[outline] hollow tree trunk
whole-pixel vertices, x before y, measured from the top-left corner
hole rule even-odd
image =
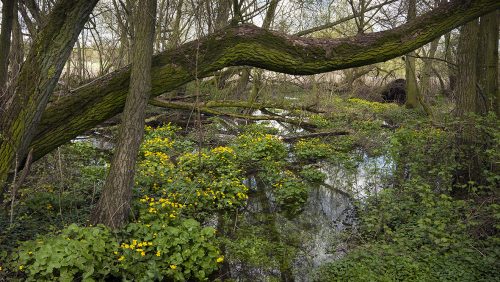
[[[403,55],[425,44],[467,22],[500,7],[500,2],[493,0],[473,0],[468,2],[456,1],[446,3],[412,22],[391,30],[340,39],[317,39],[288,36],[247,25],[227,28],[201,39],[181,45],[176,49],[166,51],[154,56],[152,66],[152,96],[156,96],[172,90],[195,79],[195,72],[198,78],[207,77],[216,71],[228,66],[249,65],[279,72],[298,75],[319,73],[376,63]],[[46,109],[34,141],[31,145],[34,149],[33,159],[37,159],[76,136],[121,112],[124,105],[129,83],[130,68],[126,67],[96,80],[75,90],[71,94],[53,103]],[[197,49],[199,51],[197,68],[195,64]]]
[[[25,157],[29,145],[52,92],[59,78],[65,63],[78,36],[98,0],[60,0],[54,7],[45,26],[39,32],[23,65],[18,78],[13,96],[10,99],[9,105],[0,117],[0,188],[4,184],[7,176],[14,163],[17,155],[21,160]]]
[[[134,34],[132,66],[130,78],[130,89],[126,101],[119,136],[119,141],[114,153],[109,173],[97,205],[93,212],[92,220],[95,225],[101,223],[112,228],[118,228],[127,222],[129,211],[135,172],[135,165],[139,149],[144,133],[144,120],[151,89],[151,63],[155,31],[156,0],[143,0],[140,9],[135,9],[137,12],[134,18],[135,30]]]

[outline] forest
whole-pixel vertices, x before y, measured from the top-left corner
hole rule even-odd
[[[319,281],[500,281],[500,92],[498,88],[500,1],[494,0],[0,0],[0,281]]]

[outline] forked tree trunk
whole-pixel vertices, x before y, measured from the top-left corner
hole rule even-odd
[[[149,99],[151,88],[151,63],[155,30],[156,0],[145,0],[140,3],[141,7],[137,11],[134,19],[135,29],[133,43],[133,53],[129,92],[126,101],[119,133],[118,145],[115,150],[108,175],[98,203],[93,212],[92,219],[94,224],[103,224],[111,228],[118,228],[127,222],[129,211],[135,172],[135,165],[140,145],[143,140],[145,111]]]
[[[60,0],[54,7],[45,26],[39,32],[22,67],[12,96],[7,107],[0,117],[0,188],[4,184],[9,171],[13,167],[17,155],[21,160],[25,157],[43,112],[63,69],[65,63],[71,52],[72,47],[98,0]]]

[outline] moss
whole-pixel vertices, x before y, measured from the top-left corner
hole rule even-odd
[[[469,20],[500,7],[500,2],[493,0],[478,0],[467,4],[460,1],[454,1],[446,4],[413,23],[405,25],[394,30],[341,40],[334,40],[321,42],[280,35],[251,26],[231,27],[202,39],[188,43],[176,49],[167,51],[154,57],[153,64],[152,96],[170,91],[192,80],[210,75],[211,72],[230,66],[249,65],[274,71],[297,75],[313,74],[371,64],[399,56],[417,48]],[[79,134],[106,120],[122,110],[127,90],[130,69],[126,68],[113,74],[104,77],[74,91],[72,96],[48,108],[44,114],[34,143],[36,159]],[[413,33],[419,36],[409,38],[404,35]]]

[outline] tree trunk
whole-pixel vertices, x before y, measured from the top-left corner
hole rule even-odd
[[[0,147],[0,188],[4,184],[7,176],[15,161],[16,156],[23,160],[27,152],[29,145],[52,92],[59,78],[65,63],[78,36],[98,0],[60,0],[54,7],[46,25],[40,31],[32,46],[29,54],[21,69],[16,85],[14,95],[10,98],[9,105],[0,118],[0,130],[1,134]]]
[[[456,87],[457,78],[456,77],[456,67],[453,63],[453,56],[451,38],[451,32],[445,35],[445,59],[447,63],[447,71],[449,86],[449,92],[452,93],[455,91]]]
[[[477,72],[476,57],[478,46],[478,40],[479,26],[477,20],[473,20],[462,27],[459,42],[457,56],[458,71],[456,109],[456,113],[458,117],[465,117],[468,113],[477,113],[477,95],[476,90]]]
[[[422,99],[424,99],[424,97],[428,97],[429,94],[431,94],[431,76],[433,72],[432,70],[433,68],[433,59],[437,50],[437,49],[439,42],[439,38],[438,38],[431,42],[429,49],[423,60],[423,65],[421,73],[420,92],[423,96]]]
[[[483,113],[490,111],[495,112],[498,117],[500,117],[500,96],[500,92],[498,90],[498,40],[499,32],[498,11],[496,11],[480,18],[480,42],[478,54],[478,66],[477,71],[478,79],[478,83],[480,90],[480,95],[482,104],[481,111]]]
[[[411,52],[405,56],[405,66],[406,88],[406,97],[407,95],[406,104],[406,108],[416,108],[418,104],[418,91],[416,77],[415,52]],[[408,0],[408,11],[407,22],[410,22],[416,18],[416,0]]]
[[[18,76],[24,57],[23,35],[17,12],[19,8],[19,2],[17,2],[16,5],[13,17],[12,40],[12,46],[10,54],[10,60],[9,64],[11,72],[10,83],[14,85]]]
[[[236,84],[235,88],[229,92],[234,93],[234,97],[244,99],[246,92],[247,86],[250,81],[250,75],[252,71],[252,68],[246,68],[242,70],[240,78]],[[266,15],[263,21],[262,28],[269,29],[270,26],[274,18],[275,13],[279,0],[271,0],[268,8],[266,12]],[[255,81],[255,79],[260,79],[260,74],[256,74],[254,77],[251,96],[249,100],[250,102],[252,99],[252,97],[257,98],[257,96],[252,95],[258,93],[258,90],[254,87],[257,87],[260,83],[260,81]],[[255,70],[254,72],[262,72],[259,70]]]
[[[11,34],[13,22],[13,16],[15,5],[16,5],[15,0],[3,0],[2,13],[2,20],[0,34],[0,108],[1,110],[3,105],[2,101],[6,101],[7,92],[5,88],[8,76],[9,55],[11,42]]]
[[[462,167],[457,171],[457,181],[459,185],[466,185],[471,181],[480,181],[480,161],[478,152],[476,150],[480,147],[481,141],[481,136],[475,126],[475,122],[470,115],[478,112],[478,96],[476,91],[477,73],[477,67],[476,60],[477,56],[479,27],[478,20],[473,20],[462,27],[459,42],[457,56],[458,71],[457,82],[456,115],[461,120],[460,125],[462,126],[458,130],[457,141],[460,154],[459,161]],[[462,195],[466,191],[458,188],[455,194]]]
[[[340,39],[318,39],[289,36],[247,25],[236,27],[230,27],[195,41],[184,44],[175,49],[163,52],[153,57],[152,72],[152,96],[156,96],[173,90],[182,85],[195,79],[195,74],[200,78],[209,76],[214,72],[229,66],[248,65],[289,74],[313,74],[382,62],[405,54],[467,22],[500,7],[500,2],[495,0],[474,0],[469,2],[453,1],[445,4],[411,22],[391,30]],[[45,112],[33,144],[35,160],[76,136],[121,112],[123,108],[129,83],[130,68],[127,67],[95,80],[73,91],[69,95],[51,104]],[[193,63],[198,58],[197,66]]]
[[[145,0],[140,3],[141,8],[137,10],[134,20],[135,26],[132,65],[130,79],[130,89],[126,101],[119,136],[119,141],[114,153],[110,169],[101,196],[92,216],[92,220],[95,225],[101,223],[112,228],[118,228],[127,222],[129,211],[135,172],[135,165],[140,145],[143,140],[145,111],[147,106],[151,90],[151,65],[155,30],[156,0]]]

